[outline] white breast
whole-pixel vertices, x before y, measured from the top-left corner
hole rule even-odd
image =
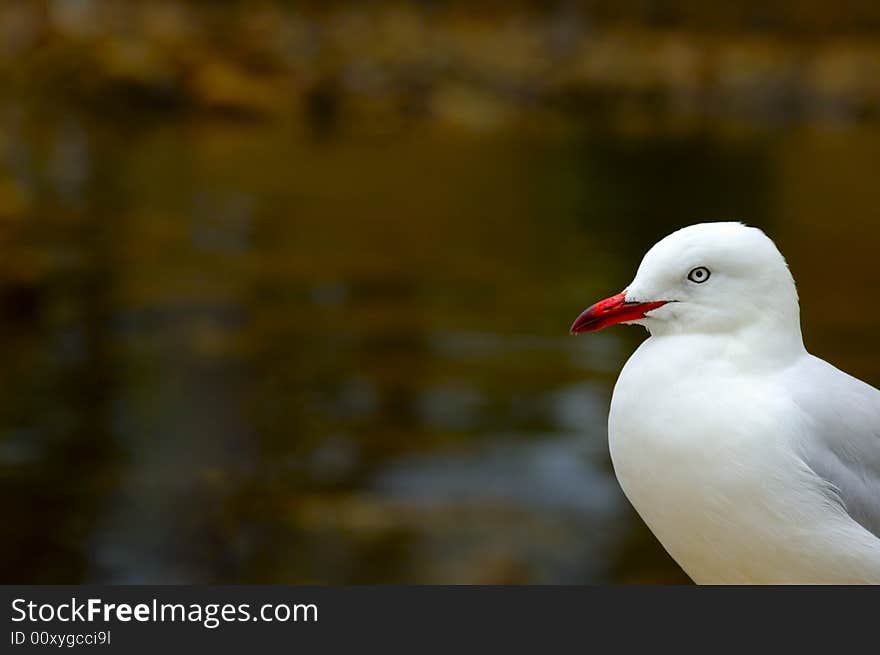
[[[750,371],[734,367],[724,355],[725,343],[714,337],[678,335],[648,338],[626,364],[615,387],[609,419],[609,443],[615,471],[625,494],[662,544],[695,581],[703,583],[777,583],[792,582],[839,583],[880,582],[880,542],[846,515],[831,489],[814,474],[800,457],[799,438],[808,427],[784,388],[783,375],[767,369]]]

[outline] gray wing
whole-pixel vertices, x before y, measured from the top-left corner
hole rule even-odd
[[[880,538],[880,391],[832,366],[823,360],[810,356],[804,363],[791,370],[787,382],[793,397],[806,418],[811,438],[804,441],[804,459],[814,472],[836,488],[848,514],[866,529]]]

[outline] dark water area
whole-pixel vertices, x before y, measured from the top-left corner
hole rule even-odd
[[[766,229],[786,255],[800,286],[806,341],[812,351],[874,384],[880,383],[877,241],[880,234],[879,131],[874,128],[693,129],[656,133],[550,126],[484,132],[439,126],[364,130],[302,129],[298,122],[172,119],[116,122],[89,115],[8,110],[0,115],[0,504],[8,529],[0,547],[0,579],[8,583],[582,583],[687,581],[631,510],[615,482],[606,447],[607,408],[616,374],[645,332],[625,326],[573,339],[566,330],[583,307],[627,285],[645,249],[671,230],[701,220],[738,219]]]

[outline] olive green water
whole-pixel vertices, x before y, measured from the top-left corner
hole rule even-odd
[[[644,332],[624,326],[577,339],[566,335],[570,322],[586,305],[625,286],[646,248],[673,228],[704,219],[739,218],[766,229],[786,253],[800,287],[807,344],[814,352],[875,384],[880,382],[877,246],[880,241],[880,133],[870,128],[703,132],[632,136],[571,129],[477,132],[448,128],[304,132],[281,123],[167,120],[122,130],[92,118],[10,114],[3,115],[0,235],[0,502],[7,529],[0,546],[0,580],[7,582],[425,582],[641,582],[686,580],[633,514],[615,483],[607,452],[605,424],[613,379]]]

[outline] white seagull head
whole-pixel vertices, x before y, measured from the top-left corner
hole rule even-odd
[[[571,333],[595,331],[617,323],[644,325],[652,335],[681,334],[745,335],[757,332],[783,338],[801,346],[798,299],[794,281],[784,258],[773,242],[759,229],[736,222],[717,222],[692,225],[674,232],[657,243],[646,253],[633,280],[623,292],[595,304],[583,312],[572,325]]]

